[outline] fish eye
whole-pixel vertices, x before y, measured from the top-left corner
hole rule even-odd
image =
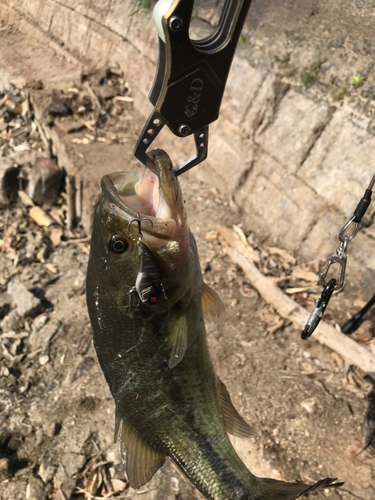
[[[127,241],[124,237],[117,235],[113,235],[110,240],[109,244],[109,248],[113,253],[120,254],[126,252],[129,246]]]

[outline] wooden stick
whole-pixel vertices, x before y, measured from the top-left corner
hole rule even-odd
[[[75,195],[75,177],[72,175],[66,175],[66,183],[67,205],[67,227],[68,231],[72,233],[75,226],[76,216],[76,209],[75,204],[76,200]]]
[[[217,226],[217,230],[222,238],[223,247],[225,252],[233,262],[241,267],[245,275],[267,303],[274,307],[281,316],[293,322],[294,326],[302,331],[309,317],[310,313],[282,292],[277,286],[274,278],[269,278],[264,276],[249,258],[249,253],[246,246],[236,233],[223,226]],[[310,339],[316,340],[330,348],[336,352],[351,364],[360,368],[364,371],[375,381],[375,356],[367,349],[349,337],[343,334],[322,320],[317,329]]]
[[[78,174],[75,174],[75,191],[76,189],[75,196],[75,213],[76,219],[81,220],[82,216],[82,182],[80,174],[76,173]]]

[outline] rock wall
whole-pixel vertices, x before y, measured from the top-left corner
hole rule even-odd
[[[307,261],[324,258],[336,248],[338,231],[350,216],[374,173],[375,141],[375,29],[373,1],[320,0],[254,0],[250,11],[230,74],[219,120],[210,127],[209,156],[205,163],[195,169],[195,175],[224,192],[238,205],[245,228],[255,232],[264,241],[284,248]],[[136,108],[146,117],[153,109],[147,98],[156,71],[157,53],[157,40],[150,10],[135,11],[134,0],[0,0],[0,18],[22,29],[27,24],[33,24],[45,38],[52,41],[85,64],[102,66],[105,62],[118,63],[132,85]],[[365,219],[365,226],[349,247],[348,284],[365,296],[372,292],[375,275],[374,237],[375,202]],[[201,38],[217,23],[223,2],[218,0],[196,0],[191,28],[192,37]],[[162,144],[176,162],[184,162],[193,151],[192,143],[168,136]]]

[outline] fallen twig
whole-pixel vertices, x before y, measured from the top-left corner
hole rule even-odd
[[[238,237],[237,233],[223,226],[217,226],[217,230],[221,237],[224,250],[234,263],[240,266],[254,288],[258,291],[265,301],[269,303],[281,316],[293,322],[294,326],[302,331],[309,317],[309,312],[283,293],[277,286],[274,278],[269,278],[264,276],[250,259],[248,249],[242,239]],[[332,349],[343,357],[351,364],[359,367],[365,372],[375,381],[375,356],[368,350],[349,337],[346,336],[325,322],[321,321],[318,328],[310,339],[316,340]]]
[[[76,213],[75,206],[76,199],[75,178],[73,175],[67,175],[66,180],[67,204],[67,227],[69,232],[72,233],[75,226]]]

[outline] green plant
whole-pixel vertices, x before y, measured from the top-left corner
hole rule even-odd
[[[241,33],[239,37],[238,43],[239,45],[245,43],[246,39],[244,35]]]
[[[361,75],[358,74],[358,75],[353,76],[353,77],[350,83],[351,83],[352,86],[356,88],[362,86],[364,83],[365,78]]]
[[[340,88],[337,93],[337,98],[341,101],[343,100],[346,94],[346,89],[344,88]]]
[[[133,14],[135,14],[143,10],[150,10],[151,4],[151,0],[133,0],[134,9],[132,13]]]
[[[279,66],[287,66],[290,60],[290,56],[288,55],[287,55],[282,58],[281,58],[276,55],[274,55],[271,60],[272,65],[279,64],[281,65]]]
[[[306,72],[301,74],[301,80],[305,88],[308,88],[312,86],[315,82],[318,76],[320,69],[321,69],[322,61],[318,60],[314,62],[313,62],[309,68]]]

